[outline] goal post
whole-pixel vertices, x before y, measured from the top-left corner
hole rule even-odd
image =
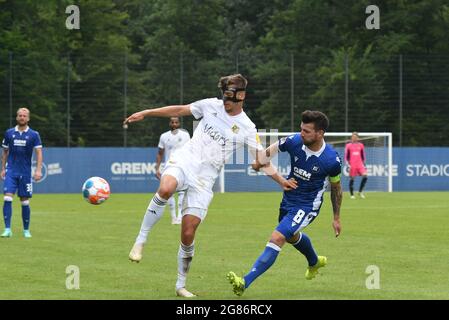
[[[367,191],[374,191],[393,192],[393,156],[392,133],[388,132],[358,132],[360,142],[364,143],[366,156],[366,164],[368,175],[368,182],[365,189]],[[257,173],[252,170],[250,165],[251,161],[251,157],[246,155],[244,163],[236,163],[235,157],[226,163],[220,174],[219,178],[214,189],[217,192],[230,192],[279,191],[279,187],[270,179],[263,177],[264,173]],[[349,180],[349,176],[347,164],[344,160],[344,153],[345,145],[351,140],[352,132],[326,132],[325,137],[326,143],[332,145],[339,154],[342,161],[342,182],[344,186],[348,185]],[[283,137],[287,137],[297,133],[293,132],[272,132],[258,131],[262,146],[266,147]],[[281,174],[286,175],[290,170],[290,159],[287,153],[279,153],[279,155],[273,159],[273,164],[278,167]],[[358,183],[356,182],[355,188],[357,191]]]
[[[365,147],[366,158],[366,164],[368,171],[368,177],[371,176],[378,177],[386,176],[386,190],[383,188],[374,191],[384,191],[393,192],[393,155],[392,132],[358,132],[359,141],[363,143]],[[346,163],[344,160],[344,147],[350,140],[353,132],[330,132],[325,134],[325,141],[332,144],[334,148],[342,150],[340,155],[346,168]]]

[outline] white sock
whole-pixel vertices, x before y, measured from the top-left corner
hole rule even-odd
[[[181,288],[185,288],[186,284],[187,273],[188,273],[192,259],[194,255],[194,243],[193,243],[189,246],[187,246],[181,243],[179,248],[178,255],[178,276],[176,284],[176,290],[180,289]]]
[[[153,227],[160,219],[164,211],[167,200],[163,199],[156,193],[152,200],[151,200],[149,205],[144,216],[139,234],[136,240],[136,243],[142,244],[146,243],[149,232]]]
[[[172,219],[176,219],[176,206],[175,197],[173,196],[169,198],[167,202],[169,206],[170,212]]]
[[[184,199],[185,192],[184,191],[180,191],[179,193],[178,191],[178,218],[182,218],[183,199]]]

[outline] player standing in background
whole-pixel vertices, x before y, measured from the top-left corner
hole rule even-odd
[[[171,117],[169,122],[170,130],[164,133],[160,137],[158,147],[158,152],[156,162],[156,176],[160,181],[161,177],[160,167],[163,156],[165,165],[169,159],[172,152],[179,148],[189,141],[190,137],[189,133],[185,130],[180,128],[180,122],[179,117]],[[168,199],[168,202],[172,219],[172,224],[181,224],[181,220],[182,216],[181,212],[182,208],[182,203],[184,196],[184,191],[180,190],[178,193],[178,205],[176,205],[175,197],[173,196]]]
[[[361,176],[363,177],[360,184],[359,191],[359,195],[361,198],[365,198],[363,191],[367,181],[367,171],[365,166],[366,158],[364,149],[364,145],[359,141],[359,137],[357,132],[353,132],[350,143],[346,144],[345,149],[345,160],[349,168],[349,172],[350,178],[349,187],[351,199],[355,199],[354,192],[354,180],[356,176]]]
[[[333,209],[333,226],[336,237],[341,233],[340,218],[340,209],[342,201],[342,191],[340,182],[341,164],[338,154],[332,147],[326,144],[323,137],[329,125],[329,121],[326,115],[318,111],[306,111],[302,112],[301,132],[279,140],[266,149],[266,155],[270,158],[274,156],[280,151],[289,153],[291,161],[291,169],[288,179],[293,179],[297,184],[297,188],[285,191],[280,205],[279,222],[264,250],[254,264],[250,272],[243,277],[239,277],[232,271],[228,273],[227,277],[233,287],[234,293],[240,296],[251,283],[271,267],[275,261],[285,242],[289,243],[306,257],[309,266],[304,276],[309,280],[315,277],[319,269],[327,264],[327,257],[317,255],[307,234],[300,232],[318,216],[323,200],[323,195],[330,180],[331,190],[331,198]],[[264,166],[257,161],[253,166],[256,171]]]
[[[201,119],[190,141],[172,154],[162,174],[159,188],[148,207],[141,226],[140,232],[129,255],[131,261],[139,262],[142,258],[143,247],[147,241],[148,233],[159,220],[163,212],[167,201],[176,190],[186,190],[182,213],[181,240],[178,253],[178,276],[175,288],[177,296],[188,297],[196,297],[186,289],[186,279],[194,254],[194,241],[197,228],[206,217],[208,208],[213,196],[212,188],[217,177],[226,160],[230,158],[234,152],[247,145],[252,153],[261,158],[265,158],[263,150],[258,138],[256,127],[243,110],[243,104],[246,94],[247,81],[240,73],[220,78],[219,83],[223,99],[212,98],[200,100],[187,105],[177,105],[145,110],[133,114],[125,120],[124,124],[140,121],[147,117],[165,117],[193,115],[197,119]],[[292,183],[276,173],[273,178],[285,189],[295,187]]]
[[[31,234],[29,230],[30,220],[30,211],[29,200],[32,196],[32,160],[33,150],[36,150],[36,169],[33,177],[35,181],[39,181],[42,176],[42,143],[38,132],[31,129],[28,125],[30,118],[30,111],[26,108],[19,108],[16,116],[17,126],[6,131],[2,144],[3,149],[2,160],[1,178],[4,179],[4,201],[3,212],[5,224],[5,230],[0,237],[12,237],[11,227],[12,207],[13,195],[17,192],[21,202],[22,206],[23,234],[25,238],[31,238]]]

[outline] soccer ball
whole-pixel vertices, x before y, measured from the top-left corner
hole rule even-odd
[[[104,179],[100,177],[89,177],[84,183],[82,187],[82,191],[84,199],[91,204],[98,205],[102,203],[108,199],[110,195],[110,188],[108,182]]]

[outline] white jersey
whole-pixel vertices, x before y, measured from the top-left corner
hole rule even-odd
[[[252,150],[263,150],[258,137],[255,125],[243,111],[239,114],[235,116],[228,115],[224,107],[223,101],[216,98],[210,98],[191,103],[190,108],[193,115],[196,119],[201,119],[193,134],[192,139],[180,149],[176,150],[168,162],[169,165],[178,166],[189,174],[192,174],[203,181],[207,181],[206,184],[213,183],[218,175],[225,162],[231,157],[234,152],[241,148],[246,144]]]
[[[190,140],[190,135],[186,130],[182,129],[177,129],[173,131],[169,130],[161,135],[159,141],[158,148],[164,149],[164,161],[166,162],[169,158],[173,151],[180,148]]]

